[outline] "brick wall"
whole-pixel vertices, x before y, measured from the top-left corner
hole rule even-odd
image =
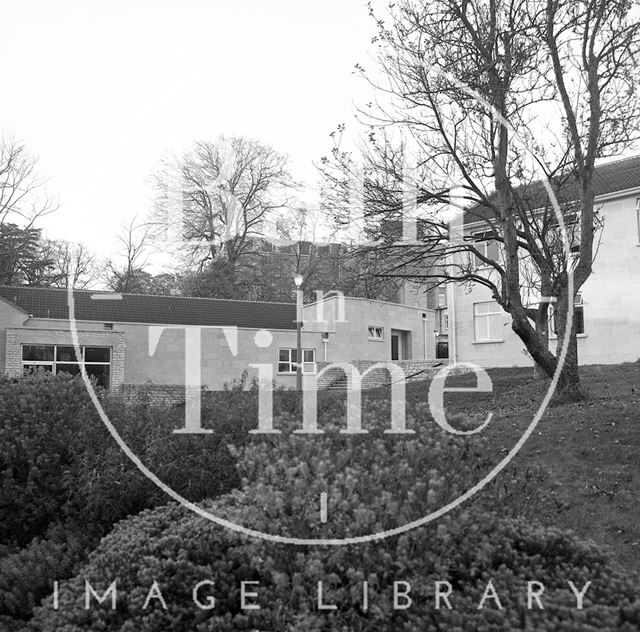
[[[73,339],[69,330],[56,329],[8,328],[5,335],[6,346],[5,357],[5,371],[8,375],[17,376],[22,375],[22,344],[43,345],[60,345],[73,346]],[[111,387],[118,387],[124,383],[124,376],[126,345],[123,332],[114,331],[82,331],[77,332],[80,346],[107,346],[112,348],[111,373]]]

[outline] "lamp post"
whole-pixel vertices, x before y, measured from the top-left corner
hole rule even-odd
[[[303,304],[303,291],[300,289],[304,279],[302,275],[296,274],[294,278],[294,282],[296,287],[296,326],[297,338],[296,361],[296,388],[299,393],[302,391],[302,350],[301,331],[303,323],[303,312],[302,308]]]

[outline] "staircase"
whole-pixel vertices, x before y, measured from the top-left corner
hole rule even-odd
[[[398,362],[405,372],[405,381],[424,380],[435,374],[440,367],[446,364],[447,360],[413,361]],[[331,368],[323,375],[324,390],[335,392],[346,392],[348,388],[348,380],[344,371],[339,368]],[[363,390],[388,386],[391,380],[389,372],[383,368],[377,368],[368,372],[363,379],[361,386]],[[370,366],[377,363],[373,361],[369,362],[354,362],[355,367],[362,373]]]

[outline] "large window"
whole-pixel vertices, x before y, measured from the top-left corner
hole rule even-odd
[[[574,316],[576,331],[577,335],[585,335],[584,306],[581,293],[577,293],[575,298],[574,307]],[[553,309],[552,318],[552,331],[554,336],[557,336],[556,315]]]
[[[68,373],[72,375],[79,375],[83,364],[88,375],[96,379],[98,385],[108,389],[110,382],[111,352],[110,347],[97,347],[83,346],[79,348],[80,356],[77,358],[75,346],[44,345],[22,345],[22,358],[23,372],[27,373],[38,369],[50,372],[54,374],[63,373]]]
[[[499,341],[503,341],[504,313],[496,301],[488,301],[473,304],[474,328],[474,338],[476,342]]]
[[[448,311],[446,307],[444,308],[440,308],[436,310],[437,330],[439,334],[448,334],[449,326]]]
[[[279,349],[278,368],[278,373],[285,374],[295,374],[297,370],[297,349]],[[315,349],[302,349],[302,374],[312,374],[316,372],[315,359]]]
[[[500,257],[500,248],[499,243],[492,238],[493,234],[492,230],[487,232],[479,232],[472,235],[473,242],[473,247],[483,256],[488,259],[498,262]],[[474,268],[485,268],[492,267],[475,254],[473,256]]]

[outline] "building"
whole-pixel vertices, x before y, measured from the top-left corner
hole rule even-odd
[[[73,290],[71,302],[67,289],[24,287],[0,287],[0,370],[13,377],[37,369],[58,373],[79,374],[81,362],[102,387],[131,391],[143,386],[161,397],[180,397],[186,383],[197,381],[209,390],[220,389],[247,371],[250,378],[260,374],[260,367],[270,367],[273,380],[279,385],[292,388],[296,382],[297,337],[295,304],[126,294]],[[325,386],[338,377],[322,369],[330,363],[349,362],[364,369],[378,362],[393,361],[414,372],[433,363],[435,356],[434,311],[419,307],[335,296],[304,306],[302,331],[303,373],[307,376],[319,374]],[[74,330],[81,353],[78,359],[74,345]]]
[[[586,282],[577,296],[574,314],[578,328],[578,351],[580,364],[633,362],[640,358],[640,156],[599,165],[594,176],[596,206],[603,221],[601,232],[596,238],[598,248],[591,276]],[[532,366],[533,362],[527,354],[523,343],[511,329],[510,316],[493,300],[489,288],[475,284],[471,288],[449,283],[448,291],[449,347],[453,360],[471,362],[483,367]],[[486,224],[476,220],[470,214],[464,219],[463,233],[469,237],[486,228]],[[497,255],[498,243],[487,241],[480,245],[486,249],[490,259]],[[556,345],[552,323],[550,329],[550,345]]]
[[[67,289],[23,287],[0,287],[0,372],[15,376],[37,369],[78,374],[81,362],[101,386],[129,392],[143,387],[159,397],[183,397],[186,383],[196,383],[215,391],[247,372],[249,377],[270,377],[278,386],[296,386],[298,313],[295,304],[73,291],[71,302]],[[510,328],[510,317],[493,299],[487,287],[453,284],[427,292],[408,282],[400,290],[397,303],[330,295],[302,307],[301,349],[303,373],[307,382],[316,380],[320,389],[344,378],[344,370],[329,365],[347,363],[369,376],[369,385],[388,383],[392,372],[374,365],[393,362],[407,376],[422,376],[444,361],[470,362],[483,367],[528,366],[533,364],[520,340]],[[585,364],[633,361],[640,359],[640,156],[599,166],[595,176],[596,200],[603,221],[593,273],[578,295],[575,306],[580,363]],[[462,229],[466,236],[473,236],[485,226],[466,214]],[[498,256],[499,243],[479,239],[489,256]],[[81,354],[77,359],[74,344],[74,329]],[[551,327],[550,344],[555,344]]]

